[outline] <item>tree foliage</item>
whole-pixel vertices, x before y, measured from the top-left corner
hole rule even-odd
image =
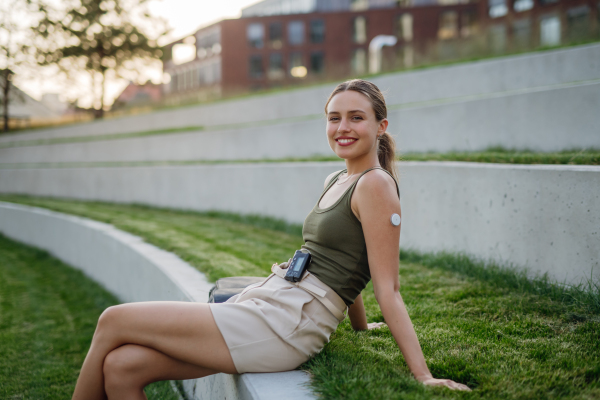
[[[37,60],[40,65],[58,65],[62,71],[70,75],[76,72],[86,71],[91,75],[95,102],[99,116],[103,116],[107,78],[112,79],[122,77],[128,72],[135,71],[161,56],[162,52],[157,43],[158,38],[167,33],[166,24],[162,19],[151,16],[147,9],[147,0],[67,0],[62,2],[63,9],[41,8],[45,16],[37,28],[38,32],[44,39],[44,47],[38,51]]]
[[[33,0],[4,0],[0,2],[0,85],[1,113],[3,121],[3,129],[6,133],[9,129],[10,112],[9,105],[19,98],[20,95],[18,91],[14,90],[12,82],[14,76],[19,70],[21,66],[31,62],[31,58],[34,40],[30,30],[27,24],[35,20],[37,7]],[[30,21],[24,21],[26,16]]]

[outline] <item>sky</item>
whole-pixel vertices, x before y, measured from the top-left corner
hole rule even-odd
[[[149,10],[152,15],[166,19],[172,30],[165,42],[167,43],[195,32],[198,28],[209,25],[222,19],[237,18],[241,15],[242,8],[260,2],[258,0],[149,0]],[[20,77],[16,77],[15,84],[30,95],[39,100],[44,93],[58,93],[62,101],[74,95],[73,82],[68,85],[56,78],[56,71],[49,69],[42,71],[36,69],[27,73]],[[162,78],[161,64],[159,61],[153,68],[143,70],[143,78],[158,81]],[[107,95],[113,100],[127,85],[128,81],[122,80],[119,82],[110,84],[107,89]],[[86,107],[91,106],[91,96],[84,96],[79,99],[79,106]],[[83,85],[90,85],[89,78],[85,75],[77,79]]]

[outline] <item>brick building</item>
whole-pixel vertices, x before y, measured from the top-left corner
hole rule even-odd
[[[201,99],[258,89],[285,86],[312,81],[338,79],[363,75],[368,72],[368,51],[370,40],[379,35],[391,35],[397,38],[396,45],[382,48],[382,70],[394,70],[431,62],[492,53],[497,54],[540,46],[552,46],[597,35],[600,16],[596,0],[491,0],[485,1],[427,0],[267,0],[243,10],[241,19],[224,20],[199,30],[193,35],[167,45],[164,52],[164,71],[171,76],[171,82],[164,87],[165,96],[175,102],[186,99]],[[177,52],[187,51],[187,58],[177,60]]]

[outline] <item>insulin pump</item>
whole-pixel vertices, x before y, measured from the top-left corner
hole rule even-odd
[[[304,273],[311,261],[311,254],[306,250],[297,250],[295,253],[291,262],[287,269],[285,279],[292,282],[297,282],[301,280]]]

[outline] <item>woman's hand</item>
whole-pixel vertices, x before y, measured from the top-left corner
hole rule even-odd
[[[368,323],[367,325],[367,329],[377,329],[382,327],[387,326],[384,322],[376,322],[372,323]]]
[[[292,258],[289,259],[289,260],[285,262],[280,264],[275,263],[272,265],[276,266],[275,265],[281,268],[281,269],[285,269],[288,268],[290,261],[291,263]]]
[[[417,378],[420,382],[427,386],[444,386],[452,390],[471,391],[471,390],[468,386],[453,381],[449,379],[437,379],[430,376],[428,377],[421,377]]]

